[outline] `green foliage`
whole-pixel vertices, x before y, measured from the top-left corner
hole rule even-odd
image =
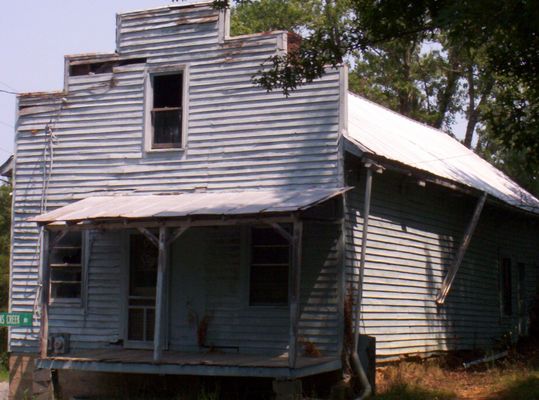
[[[0,187],[0,311],[6,311],[8,306],[9,284],[9,262],[10,240],[11,208],[11,186],[4,185]]]
[[[539,399],[539,373],[535,373],[524,377],[517,377],[504,383],[504,390],[497,397],[498,400],[511,400],[515,399],[524,400],[535,400]]]
[[[484,126],[480,133],[480,140],[477,148],[484,156],[526,188],[536,195],[539,195],[539,183],[536,179],[539,175],[539,89],[529,87],[519,80],[512,77],[498,80],[494,90],[494,96],[496,100],[487,105],[485,109],[485,117]]]
[[[308,24],[313,18],[317,11],[317,1],[289,0],[261,0],[257,2],[240,4],[232,9],[231,20],[231,35],[240,35],[272,31],[276,30],[297,31]]]
[[[0,353],[0,382],[9,380],[9,369],[8,371],[9,361],[7,352],[2,352],[4,353]]]
[[[417,35],[413,40],[405,39],[399,39],[384,43],[376,47],[370,47],[359,53],[356,63],[349,76],[349,82],[350,90],[402,114],[438,128],[444,128],[449,132],[457,112],[461,111],[462,103],[457,84],[459,77],[458,72],[450,65],[451,61],[441,49],[440,45],[424,35]],[[425,47],[430,47],[430,51],[424,51]]]
[[[11,186],[4,185],[0,187],[0,311],[7,311],[9,299],[9,262],[10,240],[11,212]],[[7,370],[7,359],[5,351],[7,350],[7,328],[0,328],[0,371]]]
[[[450,392],[439,390],[423,388],[418,386],[409,385],[405,383],[400,383],[393,386],[383,394],[373,397],[377,400],[452,400],[457,398],[455,394]]]
[[[340,0],[309,2],[305,7],[298,1],[240,0],[234,2],[241,13],[233,24],[237,33],[275,28],[296,30],[305,36],[298,49],[287,54],[272,56],[253,82],[269,90],[280,89],[287,96],[299,86],[322,76],[327,65],[334,66],[349,60],[354,67],[350,79],[352,89],[373,100],[423,122],[448,130],[458,115],[465,115],[467,122],[464,144],[471,147],[476,126],[482,127],[482,146],[497,146],[494,163],[504,163],[506,172],[511,173],[520,166],[509,167],[514,158],[525,161],[527,172],[536,175],[539,171],[539,51],[539,8],[535,0],[483,0],[459,2],[448,0],[424,0],[420,1],[398,0]],[[231,1],[216,0],[215,7],[231,6]],[[517,179],[523,174],[517,171]]]

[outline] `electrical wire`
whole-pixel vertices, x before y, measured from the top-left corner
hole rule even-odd
[[[0,93],[2,93],[14,95],[19,95],[20,93],[13,91],[8,90],[0,89]]]

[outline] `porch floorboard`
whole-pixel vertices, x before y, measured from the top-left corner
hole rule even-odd
[[[341,368],[339,357],[310,357],[300,356],[297,360],[297,368],[289,369],[287,355],[279,356],[210,352],[186,352],[164,351],[160,362],[156,363],[153,359],[153,352],[149,350],[110,349],[79,351],[64,355],[50,356],[36,360],[37,367],[51,369],[67,369],[109,372],[161,374],[220,376],[238,376],[288,378],[298,378],[325,372],[335,371]]]

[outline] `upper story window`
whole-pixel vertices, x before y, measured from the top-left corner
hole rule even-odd
[[[184,148],[186,143],[186,122],[187,114],[186,110],[187,98],[187,72],[185,67],[178,67],[168,68],[151,69],[147,78],[146,91],[145,151],[174,150]]]

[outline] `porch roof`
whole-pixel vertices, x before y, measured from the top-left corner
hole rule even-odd
[[[328,200],[345,192],[349,188],[313,188],[298,190],[258,190],[226,192],[196,192],[176,194],[148,195],[96,196],[86,198],[44,214],[28,219],[43,225],[61,223],[101,222],[119,220],[140,220],[177,218],[193,216],[239,216],[282,213],[292,212],[305,210]]]

